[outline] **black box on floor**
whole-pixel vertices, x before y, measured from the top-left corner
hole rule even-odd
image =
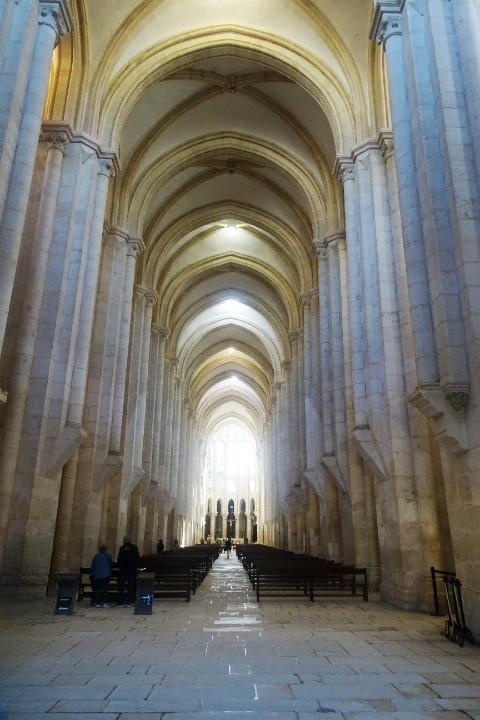
[[[56,604],[54,610],[54,614],[72,614],[75,602],[78,592],[79,577],[78,574],[70,573],[61,573],[57,575],[58,584]]]
[[[154,573],[139,573],[137,576],[137,581],[134,614],[147,615],[152,614],[154,586]]]

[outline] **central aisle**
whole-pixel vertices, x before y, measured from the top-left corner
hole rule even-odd
[[[152,616],[136,616],[127,608],[98,609],[81,602],[72,616],[54,616],[52,599],[36,605],[0,605],[0,720],[89,720],[217,720],[253,718],[257,720],[315,720],[322,714],[347,720],[461,720],[480,717],[480,651],[469,646],[460,649],[440,636],[443,620],[353,598],[329,599],[321,602],[295,599],[269,599],[257,604],[244,571],[236,557],[221,555],[191,602],[155,602]]]

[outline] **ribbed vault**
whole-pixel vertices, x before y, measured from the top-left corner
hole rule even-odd
[[[342,230],[343,203],[339,185],[331,173],[336,157],[368,132],[372,110],[363,96],[372,56],[355,42],[347,14],[339,12],[336,1],[293,0],[282,4],[281,13],[275,0],[259,4],[253,0],[197,3],[166,0],[121,0],[106,22],[106,7],[94,0],[83,0],[75,10],[83,41],[77,49],[89,90],[73,107],[67,92],[65,111],[82,118],[83,125],[105,145],[118,147],[121,165],[109,196],[110,223],[143,242],[136,269],[136,284],[157,299],[152,321],[165,332],[166,383],[177,383],[164,402],[162,451],[176,453],[184,440],[168,429],[169,422],[193,423],[202,458],[209,438],[231,418],[245,425],[254,436],[258,451],[269,454],[265,439],[281,408],[286,412],[287,384],[292,397],[301,389],[289,384],[292,364],[298,363],[298,345],[303,343],[304,307],[315,295],[318,269],[312,242]],[[58,86],[69,72],[77,86],[71,46],[64,45],[52,69]],[[202,459],[186,482],[202,484]],[[367,34],[371,12],[366,8],[358,13]],[[178,466],[165,461],[165,473],[178,472]],[[100,28],[93,36],[87,29],[92,26]]]

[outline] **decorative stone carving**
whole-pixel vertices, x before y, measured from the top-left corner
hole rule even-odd
[[[73,30],[73,22],[66,0],[43,0],[39,6],[40,13],[38,25],[47,25],[55,31],[57,38],[57,43],[61,36],[65,35]]]
[[[371,30],[370,34],[370,38],[374,40],[377,44],[385,46],[386,41],[393,36],[402,34],[402,21],[401,10],[396,0],[386,0],[377,3]]]
[[[377,141],[383,156],[386,161],[391,158],[394,153],[394,145],[393,134],[391,130],[384,129],[380,131]]]
[[[417,387],[408,399],[411,405],[425,416],[433,421],[433,429],[436,440],[449,452],[454,455],[460,455],[466,453],[469,447],[468,434],[464,415],[459,413],[454,407],[451,401],[437,383],[426,383]],[[452,389],[452,393],[457,393],[461,396],[452,400],[462,406],[465,401],[464,394],[466,389]]]
[[[333,171],[334,176],[338,179],[343,183],[349,180],[354,180],[354,162],[350,156],[343,156],[339,155],[337,157]]]
[[[63,155],[71,140],[71,130],[70,132],[66,129],[55,130],[55,129],[43,126],[40,134],[39,141],[48,145],[48,149],[55,149],[60,150]]]
[[[441,384],[440,386],[447,400],[455,411],[459,411],[463,410],[468,406],[470,398],[470,383],[452,382],[450,383]]]
[[[130,237],[127,242],[128,247],[127,250],[127,256],[132,257],[136,257],[144,251],[145,247],[142,238],[136,238]]]

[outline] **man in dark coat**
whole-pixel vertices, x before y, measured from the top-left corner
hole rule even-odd
[[[108,589],[111,573],[112,563],[112,558],[105,545],[101,544],[99,551],[92,559],[90,569],[90,574],[92,585],[92,603],[97,607],[107,608],[108,593]]]
[[[129,537],[123,537],[123,544],[120,549],[117,556],[118,572],[118,604],[127,607],[131,605],[134,601],[135,595],[135,583],[140,556],[138,547],[132,543]]]

